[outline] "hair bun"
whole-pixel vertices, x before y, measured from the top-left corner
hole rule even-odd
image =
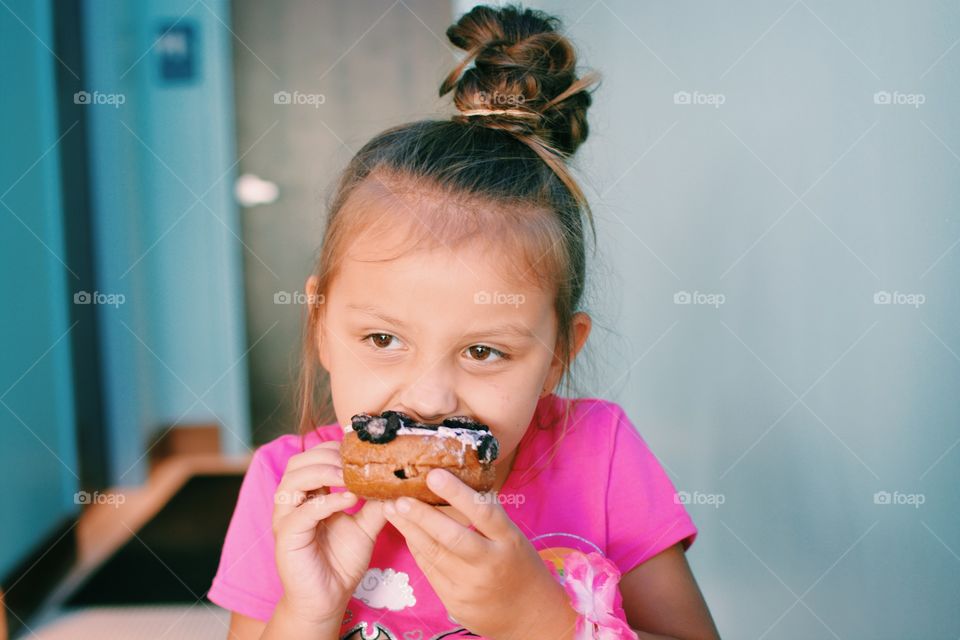
[[[463,113],[455,118],[483,117],[483,125],[522,135],[534,135],[551,148],[565,155],[571,155],[588,137],[587,110],[591,103],[591,95],[586,89],[598,79],[594,72],[578,79],[576,72],[576,54],[571,41],[559,32],[560,20],[541,11],[511,6],[496,8],[481,5],[474,8],[446,30],[446,34],[451,43],[467,52],[466,58],[453,70],[440,87],[440,96],[454,90],[454,105]],[[475,66],[466,69],[472,61]]]

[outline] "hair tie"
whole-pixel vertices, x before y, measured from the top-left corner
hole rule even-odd
[[[538,120],[542,117],[540,114],[531,111],[516,109],[488,109],[483,108],[479,109],[473,109],[460,111],[460,115],[467,116],[479,116],[502,115],[506,115],[524,118],[530,118]]]

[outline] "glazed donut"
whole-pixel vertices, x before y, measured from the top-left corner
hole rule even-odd
[[[345,486],[350,491],[361,497],[373,499],[392,499],[402,496],[409,496],[434,505],[449,504],[426,486],[426,475],[433,468],[447,469],[476,491],[490,491],[496,478],[493,463],[499,453],[499,444],[487,426],[464,416],[451,417],[438,424],[428,424],[416,421],[403,412],[386,411],[376,416],[365,413],[353,415],[350,428],[346,428],[341,448]]]

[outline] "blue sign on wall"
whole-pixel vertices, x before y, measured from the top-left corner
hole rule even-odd
[[[174,82],[189,82],[195,78],[197,71],[197,27],[182,19],[175,22],[163,23],[158,30],[158,36],[154,46],[157,55],[160,77],[163,81]]]

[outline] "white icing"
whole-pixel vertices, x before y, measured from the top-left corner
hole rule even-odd
[[[397,435],[429,435],[446,438],[454,438],[467,445],[477,448],[481,437],[485,432],[470,429],[454,428],[439,426],[436,430],[432,429],[413,427],[402,427],[397,431]]]
[[[449,438],[455,438],[464,444],[477,449],[482,436],[488,432],[471,429],[459,428],[454,428],[443,426],[439,426],[435,429],[431,429],[419,427],[402,427],[397,430],[397,435],[422,435]],[[344,432],[349,432],[354,430],[351,424],[344,427]],[[375,417],[371,420],[371,424],[379,420],[386,422],[383,418]],[[367,426],[367,431],[373,433],[376,431]]]

